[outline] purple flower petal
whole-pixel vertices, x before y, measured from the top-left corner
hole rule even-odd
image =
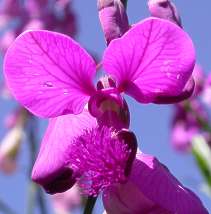
[[[90,95],[95,92],[95,89],[92,82],[95,74],[95,61],[88,55],[86,51],[70,38],[62,34],[46,31],[27,31],[18,37],[8,51],[5,58],[4,69],[7,83],[12,93],[18,101],[20,101],[26,108],[37,116],[46,117],[55,117],[61,115],[72,113],[76,114],[81,112]]]
[[[140,214],[138,213],[146,214],[173,214],[171,213],[184,214],[188,213],[195,214],[208,214],[207,210],[203,206],[201,202],[197,196],[192,192],[181,184],[169,171],[165,166],[160,163],[157,159],[149,155],[139,153],[133,165],[131,174],[127,183],[112,187],[104,192],[103,199],[104,204],[105,208],[108,213],[123,214]]]
[[[68,189],[74,184],[75,180],[75,175],[73,175],[72,168],[71,170],[68,156],[67,151],[71,143],[78,137],[82,135],[84,131],[88,131],[96,126],[96,120],[89,114],[87,110],[84,110],[81,114],[77,115],[66,115],[51,119],[42,143],[39,153],[38,157],[33,168],[32,175],[32,179],[36,182],[43,186],[48,193],[62,192]]]
[[[149,18],[137,24],[119,39],[113,40],[105,51],[103,61],[104,69],[116,80],[120,91],[124,91],[140,102],[145,103],[153,102],[157,96],[176,96],[181,93],[193,70],[195,62],[195,53],[193,44],[189,36],[180,28],[174,24],[166,20],[155,18]]]
[[[170,104],[180,102],[184,100],[189,98],[192,95],[195,88],[195,82],[192,76],[188,81],[183,89],[183,90],[179,95],[175,96],[158,96],[155,98],[154,103],[159,104]]]

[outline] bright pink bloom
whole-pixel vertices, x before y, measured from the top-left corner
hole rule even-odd
[[[170,172],[168,169],[155,158],[152,156],[143,154],[139,152],[137,155],[132,167],[132,169],[127,182],[123,184],[119,184],[111,186],[104,191],[103,196],[103,201],[107,214],[132,214],[130,213],[137,214],[173,214],[171,213],[184,214],[188,213],[197,214],[208,214],[207,210],[203,206],[202,204],[196,195],[188,189],[183,186]]]
[[[135,197],[134,201],[135,205],[129,209],[129,213],[134,210],[151,210],[182,213],[180,204],[170,203],[169,199],[181,198],[183,207],[191,206],[191,209],[206,213],[198,198],[188,190],[184,189],[164,167],[153,159],[146,167],[150,166],[148,172],[143,166],[139,168],[139,154],[134,162],[137,145],[133,135],[128,135],[129,131],[123,129],[129,126],[129,115],[127,105],[124,100],[121,93],[124,92],[133,97],[139,102],[144,103],[156,102],[158,98],[178,96],[182,93],[194,67],[195,55],[192,42],[186,33],[177,26],[168,21],[155,18],[149,18],[135,25],[119,39],[113,40],[105,51],[103,59],[103,66],[106,72],[111,76],[99,82],[96,89],[93,83],[96,71],[96,65],[90,55],[75,42],[71,39],[61,34],[45,31],[29,31],[19,36],[7,52],[4,64],[6,80],[13,94],[25,107],[38,116],[50,118],[57,117],[51,119],[32,173],[32,179],[43,186],[48,193],[54,193],[66,191],[78,180],[88,194],[94,195],[104,191],[104,202],[106,209],[113,213],[117,210],[114,204],[110,209],[108,194],[112,194],[122,185],[121,191],[125,189],[126,194],[120,194],[127,198],[126,202],[130,202],[137,192],[139,197]],[[159,182],[163,187],[161,191],[156,193],[155,188],[150,188],[154,180],[156,189]],[[168,191],[171,197],[162,194],[164,189]],[[112,122],[113,112],[115,117],[120,123]],[[146,178],[155,177],[149,184]],[[130,190],[130,182],[135,185]],[[121,207],[123,200],[116,205]],[[84,107],[88,103],[88,110]]]
[[[96,71],[96,64],[90,55],[74,41],[65,35],[47,31],[28,31],[19,36],[8,50],[4,63],[4,70],[7,83],[13,95],[30,111],[38,116],[50,118],[68,114],[80,114],[76,116],[70,115],[60,117],[50,120],[49,126],[43,141],[32,175],[33,180],[42,185],[50,193],[65,191],[74,184],[76,175],[72,170],[66,154],[67,149],[77,137],[83,135],[83,131],[89,130],[96,126],[96,120],[83,108],[88,101],[89,112],[101,122],[118,130],[129,126],[129,115],[127,106],[120,93],[125,92],[135,98],[138,102],[145,103],[156,102],[158,96],[162,98],[180,95],[192,72],[195,61],[195,54],[192,42],[188,35],[177,26],[168,21],[155,18],[149,18],[137,24],[120,38],[112,41],[105,51],[103,59],[103,66],[105,70],[112,78],[107,78],[108,84],[102,87],[99,81],[96,91],[93,82]],[[111,122],[108,116],[115,119]]]

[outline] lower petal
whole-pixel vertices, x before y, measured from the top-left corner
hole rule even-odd
[[[75,179],[77,176],[70,167],[67,151],[72,142],[84,132],[89,130],[96,126],[96,120],[91,116],[87,110],[84,110],[81,114],[77,115],[67,115],[58,117],[50,120],[49,124],[40,149],[37,159],[33,168],[32,175],[32,180],[39,184],[43,186],[48,193],[53,193],[66,191],[68,189],[75,183]]]
[[[195,194],[185,187],[172,175],[168,169],[155,158],[153,156],[142,154],[144,153],[138,153],[132,169],[131,174],[127,183],[112,187],[104,191],[103,198],[104,205],[106,210],[108,214],[132,214],[130,213],[137,214],[144,213],[151,214],[164,214],[171,213],[184,214],[188,213],[201,214],[208,213],[206,209],[203,206],[199,198]]]

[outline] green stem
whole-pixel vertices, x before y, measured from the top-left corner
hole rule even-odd
[[[192,140],[192,153],[202,174],[205,179],[205,180],[210,188],[211,188],[211,166],[210,162],[211,156],[211,152],[210,148],[207,144],[203,136],[197,135],[199,136],[195,136]]]
[[[206,141],[202,135],[199,135],[194,137],[193,138],[191,143],[192,147],[192,153],[194,157],[199,169],[207,184],[210,188],[211,190],[211,166],[210,162],[211,156],[211,149],[208,145]],[[184,107],[186,111],[187,112],[191,112],[192,114],[195,118],[198,123],[198,124],[202,130],[208,132],[210,135],[211,133],[211,127],[207,120],[205,119],[192,107],[190,102],[188,101],[186,101]]]
[[[121,0],[121,1],[125,8],[126,10],[127,6],[128,0]]]
[[[93,213],[93,209],[95,205],[97,198],[98,197],[95,197],[89,196],[86,203],[85,210],[84,208],[84,213],[82,214],[92,214]]]
[[[29,113],[29,115],[27,127],[27,131],[29,142],[30,160],[29,175],[30,177],[31,173],[36,157],[36,153],[38,148],[37,131],[38,131],[37,121],[35,117]],[[27,208],[27,214],[32,214],[34,213],[35,203],[36,201],[38,203],[40,211],[41,214],[47,214],[47,211],[44,199],[43,193],[40,187],[32,182],[30,182],[29,187],[28,205]]]

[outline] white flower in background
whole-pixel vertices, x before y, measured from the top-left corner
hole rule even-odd
[[[9,174],[15,171],[16,167],[16,163],[18,152],[19,152],[21,143],[24,136],[24,132],[22,127],[20,126],[15,126],[7,132],[7,133],[2,140],[0,144],[0,170],[5,173],[8,174]]]

